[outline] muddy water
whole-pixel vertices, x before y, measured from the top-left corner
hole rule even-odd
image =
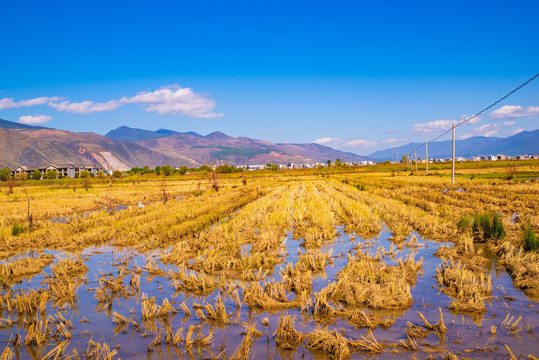
[[[83,253],[88,270],[86,283],[78,289],[78,301],[76,309],[67,308],[62,312],[65,318],[73,321],[72,338],[66,349],[65,355],[77,348],[79,353],[85,350],[90,339],[107,343],[118,351],[120,358],[145,359],[174,358],[180,357],[205,358],[219,355],[223,350],[229,358],[243,339],[242,333],[245,329],[242,323],[257,323],[256,328],[263,333],[252,346],[252,358],[285,358],[289,359],[312,358],[327,358],[324,354],[314,353],[301,346],[294,351],[284,352],[276,347],[272,334],[277,328],[279,316],[285,311],[296,318],[296,330],[307,334],[319,326],[309,314],[301,313],[298,309],[275,311],[251,310],[244,305],[239,309],[230,298],[225,297],[224,302],[232,321],[231,325],[221,328],[209,322],[202,322],[193,314],[187,318],[181,309],[169,323],[173,330],[184,327],[184,337],[189,325],[200,326],[200,332],[205,335],[213,332],[213,346],[209,348],[187,351],[182,347],[176,348],[163,344],[148,351],[147,347],[166,324],[157,320],[147,323],[140,330],[133,326],[119,327],[112,322],[111,315],[114,311],[126,317],[133,315],[142,325],[140,295],[114,301],[110,308],[99,311],[93,289],[99,286],[98,278],[102,275],[118,277],[118,264],[127,259],[129,269],[144,268],[149,256],[156,261],[160,269],[167,271],[174,268],[158,262],[159,253],[141,254],[134,250],[123,250],[105,246],[97,248],[88,248]],[[427,358],[429,354],[425,349],[438,346],[442,341],[446,350],[465,358],[507,359],[506,343],[515,355],[539,355],[539,341],[536,333],[539,329],[539,306],[513,287],[509,276],[492,260],[484,270],[492,276],[493,296],[484,314],[476,316],[451,313],[448,309],[452,299],[439,291],[434,276],[441,260],[433,255],[442,244],[413,235],[418,239],[419,248],[409,248],[405,246],[392,257],[386,256],[384,262],[389,265],[395,265],[398,258],[404,259],[412,252],[416,258],[423,257],[423,269],[411,291],[414,302],[410,309],[383,313],[382,315],[395,319],[395,324],[388,330],[377,328],[373,333],[379,342],[394,343],[404,339],[403,330],[407,323],[422,324],[417,315],[419,311],[433,324],[438,321],[439,307],[443,310],[444,320],[448,330],[443,339],[433,334],[418,342],[422,350],[415,353],[399,349],[399,353],[386,352],[379,355],[354,353],[351,358],[372,357],[383,359],[399,359],[405,357]],[[389,251],[394,246],[390,240],[391,233],[385,229],[377,237],[367,240],[344,232],[340,227],[336,239],[326,245],[326,250],[332,249],[333,264],[327,266],[324,272],[313,279],[313,291],[317,292],[328,285],[348,262],[348,254],[355,254],[358,248],[374,255],[379,248]],[[147,271],[143,269],[140,279],[141,292],[155,298],[159,306],[166,297],[176,309],[185,301],[191,310],[194,304],[214,304],[220,291],[216,290],[210,295],[203,297],[174,292],[165,276],[149,276]],[[368,330],[356,328],[343,319],[338,319],[328,325],[328,329],[341,329],[350,339],[358,339],[367,334]],[[293,233],[288,233],[286,262],[296,263],[299,254],[305,252],[301,245],[301,240],[293,240]],[[44,287],[45,273],[50,273],[50,265],[41,273],[15,287],[22,289]],[[518,327],[522,329],[515,333],[501,325],[506,316],[522,317]],[[24,339],[25,331],[23,327],[0,329],[0,340],[4,342],[18,332]],[[18,358],[27,359],[34,350],[23,346],[14,347]],[[53,348],[54,344],[37,351],[37,358],[42,357]],[[274,272],[265,280],[280,280],[278,265]],[[65,254],[49,251],[57,260],[65,258]],[[497,327],[496,337],[491,337],[490,330],[492,324]],[[49,306],[47,313],[54,316],[57,311]],[[269,327],[264,327],[261,321],[268,317]],[[130,276],[125,276],[124,285],[128,285]],[[249,252],[250,248],[246,247],[244,251]],[[440,352],[434,354],[440,358]]]

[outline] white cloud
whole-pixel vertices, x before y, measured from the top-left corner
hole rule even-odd
[[[39,97],[34,99],[22,100],[17,102],[12,100],[14,98],[6,98],[0,99],[0,110],[12,108],[29,107],[29,106],[42,105],[55,101],[61,100],[61,97]]]
[[[37,115],[37,114],[33,116],[30,115],[26,116],[20,116],[17,122],[19,123],[26,124],[42,124],[47,122],[51,120],[52,118],[51,116],[43,115]]]
[[[464,135],[460,136],[459,138],[463,140],[472,137],[477,136],[490,137],[495,135],[498,134],[502,126],[498,124],[486,124],[473,129]]]
[[[351,148],[355,149],[362,148],[370,148],[376,146],[378,142],[374,141],[366,140],[362,139],[348,140],[340,138],[335,138],[328,137],[324,138],[321,138],[314,141],[314,143],[331,147],[338,148]]]
[[[515,121],[506,121],[508,122],[504,122],[502,125],[505,127],[509,127],[514,125],[515,123]]]
[[[405,143],[409,142],[409,140],[405,138],[389,138],[391,139],[386,139],[379,142],[382,144],[388,145],[387,144],[393,145],[401,143]]]
[[[0,110],[5,109],[47,104],[50,107],[60,112],[64,112],[80,114],[87,114],[106,111],[111,111],[125,104],[137,104],[145,106],[145,111],[155,111],[160,115],[178,114],[192,118],[215,118],[222,117],[223,113],[218,113],[212,112],[216,105],[215,101],[209,98],[204,94],[200,94],[193,92],[191,88],[183,88],[177,85],[169,85],[154,91],[143,91],[132,97],[124,97],[119,100],[112,100],[102,103],[98,103],[91,101],[71,102],[58,97],[41,97],[27,100],[15,101],[11,98],[0,99]]]
[[[489,116],[495,119],[507,119],[523,117],[533,117],[539,114],[539,107],[535,106],[530,106],[526,108],[519,105],[519,106],[506,105],[492,112]]]
[[[342,143],[344,140],[338,138],[324,137],[326,138],[321,138],[314,141],[314,143],[315,143],[322,145],[331,144]]]
[[[468,124],[473,124],[478,123],[481,119],[481,117],[480,116],[476,116],[468,121]],[[467,119],[473,115],[471,115],[465,114],[461,116],[460,119],[459,123],[466,120]]]
[[[445,131],[451,129],[453,123],[458,124],[472,116],[465,114],[460,117],[460,120],[436,120],[424,123],[415,123],[412,127],[410,134],[419,135],[432,135],[444,132]],[[480,121],[480,115],[469,120],[466,124],[474,124]]]
[[[67,101],[63,101],[58,103],[53,102],[48,104],[48,106],[60,112],[64,112],[82,114],[88,114],[97,112],[110,111],[115,109],[123,105],[123,104],[115,100],[113,100],[103,103],[95,103],[91,101],[86,101],[75,103],[71,103]]]
[[[522,128],[518,128],[516,129],[515,129],[507,133],[508,136],[512,136],[517,134],[525,130]]]
[[[147,105],[145,111],[156,111],[159,115],[178,114],[193,118],[213,118],[222,117],[223,113],[215,113],[211,112],[216,106],[215,101],[206,97],[203,95],[194,93],[190,88],[183,88],[177,85],[166,86],[152,92],[139,92],[136,96],[128,98],[125,97],[119,100],[124,104],[133,103]]]
[[[457,124],[457,121],[451,120],[435,120],[425,123],[415,123],[412,128],[409,134],[422,135],[430,135],[439,133],[446,130],[450,129],[453,123]]]
[[[386,134],[392,134],[397,132],[398,131],[392,128],[389,129],[383,132]]]

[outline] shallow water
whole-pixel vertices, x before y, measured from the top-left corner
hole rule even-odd
[[[64,216],[56,217],[49,219],[50,223],[54,224],[55,223],[65,224],[74,219],[81,219],[89,216],[92,214],[97,213],[101,211],[106,211],[104,212],[109,213],[112,211],[107,208],[103,207],[102,209],[89,211],[88,212],[78,213],[73,216]],[[112,212],[122,211],[126,210],[130,207],[129,206],[123,205],[117,205]]]
[[[128,269],[143,268],[150,257],[161,270],[175,269],[159,262],[159,252],[142,254],[132,249],[128,250],[104,246],[88,248],[82,254],[88,267],[87,282],[79,287],[77,309],[68,308],[62,312],[65,318],[73,322],[73,338],[65,350],[66,355],[75,347],[82,352],[90,338],[116,347],[121,358],[144,359],[175,358],[179,356],[201,358],[216,356],[222,351],[218,349],[223,344],[226,355],[230,357],[243,339],[244,323],[257,323],[256,328],[263,333],[252,345],[252,358],[282,358],[293,359],[326,358],[325,354],[314,353],[301,346],[294,351],[284,352],[277,347],[272,337],[282,313],[286,312],[296,318],[295,329],[306,334],[321,326],[310,314],[301,313],[299,309],[273,311],[251,310],[244,304],[238,309],[230,297],[223,297],[227,312],[231,317],[232,325],[220,328],[215,324],[200,321],[193,310],[191,317],[185,317],[179,305],[185,301],[191,310],[194,304],[215,304],[220,289],[204,297],[181,293],[175,293],[166,277],[150,275],[143,269],[140,278],[140,292],[155,298],[158,306],[166,297],[179,312],[167,323],[175,330],[184,327],[184,337],[189,325],[201,326],[200,332],[206,335],[213,331],[213,348],[186,351],[183,347],[176,348],[163,344],[148,351],[147,347],[166,324],[157,320],[147,323],[140,329],[130,325],[122,328],[115,325],[110,317],[114,311],[128,318],[132,309],[138,322],[142,324],[140,294],[115,300],[108,309],[99,312],[93,289],[99,286],[99,276],[118,277],[118,265],[127,260]],[[434,276],[441,261],[433,255],[442,244],[422,238],[414,233],[407,239],[418,238],[419,249],[405,246],[392,257],[386,255],[383,261],[388,265],[396,265],[396,260],[414,253],[417,260],[423,257],[423,268],[411,290],[414,303],[410,309],[380,313],[396,320],[389,330],[378,328],[372,332],[378,341],[394,343],[404,339],[403,330],[407,323],[422,324],[417,315],[419,311],[433,324],[439,320],[438,308],[442,308],[447,331],[444,340],[433,334],[419,342],[422,348],[445,344],[445,349],[465,358],[506,359],[508,353],[505,344],[517,355],[539,355],[539,340],[536,334],[539,324],[539,306],[513,287],[510,276],[498,267],[494,258],[484,270],[492,276],[493,296],[485,313],[479,316],[452,314],[448,309],[452,299],[439,291]],[[327,244],[324,251],[332,249],[332,265],[327,265],[324,273],[313,278],[313,291],[318,292],[328,284],[348,262],[348,254],[355,254],[357,247],[369,243],[361,249],[374,255],[379,248],[388,251],[396,246],[390,241],[391,233],[385,228],[376,238],[366,239],[347,233],[340,227],[334,240]],[[378,355],[355,352],[351,358],[365,357],[389,359],[415,356],[419,358],[426,358],[430,355],[423,351],[414,353],[401,349],[395,354],[388,352]],[[305,253],[300,240],[294,240],[292,231],[287,233],[285,262],[296,263],[299,253]],[[347,336],[355,340],[367,334],[368,329],[357,329],[346,320],[336,319],[327,329],[342,329]],[[51,273],[49,265],[43,272],[15,286],[20,289],[44,287],[45,273]],[[522,316],[519,326],[523,329],[515,334],[501,325],[507,314],[516,318]],[[4,342],[18,332],[24,339],[25,330],[15,325],[12,329],[0,329],[0,340]],[[32,349],[21,346],[15,348],[19,359],[31,358]],[[282,264],[264,281],[280,280],[279,269]],[[67,256],[61,252],[45,251],[56,256],[55,263]],[[36,352],[41,358],[53,348],[53,344]],[[496,336],[492,338],[490,334],[491,324],[497,327]],[[47,313],[53,316],[57,311],[49,303]],[[267,328],[262,325],[262,319],[267,317],[270,323]],[[124,278],[124,285],[129,285],[129,275]],[[247,246],[243,250],[248,253],[251,247]]]

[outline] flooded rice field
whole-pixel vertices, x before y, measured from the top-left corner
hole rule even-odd
[[[375,187],[330,180],[283,183],[265,181],[258,184],[233,185],[223,189],[169,194],[160,202],[157,196],[144,207],[117,205],[101,210],[76,214],[64,213],[35,223],[29,231],[18,225],[0,227],[0,239],[3,243],[0,265],[0,340],[4,346],[1,359],[154,359],[183,358],[206,359],[262,359],[433,358],[446,359],[471,358],[501,359],[539,356],[537,291],[539,278],[539,254],[524,250],[519,241],[520,225],[510,221],[512,212],[476,215],[465,209],[472,200],[496,210],[484,188],[447,191],[446,185],[422,198],[406,188],[383,184]],[[533,219],[533,203],[521,197],[520,213]],[[485,228],[478,229],[469,216],[476,216]],[[531,190],[518,188],[507,199]]]
[[[174,280],[178,267],[162,263],[160,251],[144,253],[107,246],[89,248],[78,254],[49,251],[39,254],[27,254],[26,258],[53,255],[54,260],[38,274],[22,279],[11,287],[4,286],[3,296],[12,297],[51,286],[52,268],[65,259],[82,260],[84,270],[77,275],[74,301],[50,301],[43,306],[45,317],[38,310],[34,316],[27,308],[9,310],[4,299],[0,341],[11,343],[16,358],[41,358],[70,353],[77,348],[79,354],[91,354],[90,340],[115,352],[118,357],[135,359],[241,357],[241,350],[250,358],[326,358],[328,353],[306,347],[300,339],[295,346],[278,347],[276,340],[279,324],[286,314],[296,319],[292,326],[300,336],[313,333],[316,329],[335,330],[349,342],[365,341],[364,345],[348,344],[352,357],[389,358],[441,356],[450,357],[504,359],[511,354],[538,354],[539,342],[536,332],[539,325],[539,308],[522,293],[513,287],[511,278],[492,259],[482,266],[484,273],[492,277],[492,292],[485,302],[486,312],[469,314],[449,309],[453,299],[441,292],[436,280],[436,272],[442,261],[434,255],[439,248],[447,245],[412,234],[398,247],[391,241],[391,233],[385,228],[378,236],[368,239],[345,233],[343,227],[338,227],[336,239],[321,250],[329,256],[326,264],[312,279],[310,306],[268,310],[247,306],[243,301],[245,281],[225,279],[221,287],[198,293],[175,289]],[[374,309],[363,307],[372,325],[357,323],[337,314],[313,314],[317,294],[327,287],[358,251],[380,260],[388,266],[395,266],[410,255],[423,262],[414,284],[410,289],[413,301],[410,307],[402,309]],[[282,282],[282,273],[287,264],[294,266],[306,251],[300,246],[302,239],[294,240],[291,232],[287,234],[285,262],[276,266],[260,284]],[[26,342],[33,322],[40,324],[42,333],[47,333],[52,340],[46,343]],[[446,330],[439,332],[440,310]],[[285,296],[293,299],[293,292],[286,291]],[[60,333],[64,327],[69,335]]]

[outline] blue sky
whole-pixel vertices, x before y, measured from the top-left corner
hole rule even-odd
[[[377,2],[253,1],[140,2],[134,1],[0,1],[0,29],[2,33],[0,65],[0,118],[73,131],[90,131],[102,134],[122,125],[153,130],[160,128],[203,133],[222,131],[233,136],[246,136],[276,142],[315,142],[362,154],[412,141],[425,141],[457,121],[482,109],[539,71],[539,29],[536,18],[539,8],[538,1],[497,2],[493,1],[381,1]],[[536,130],[539,117],[539,78],[472,124],[458,129],[458,138],[480,135],[504,137],[522,130]]]

